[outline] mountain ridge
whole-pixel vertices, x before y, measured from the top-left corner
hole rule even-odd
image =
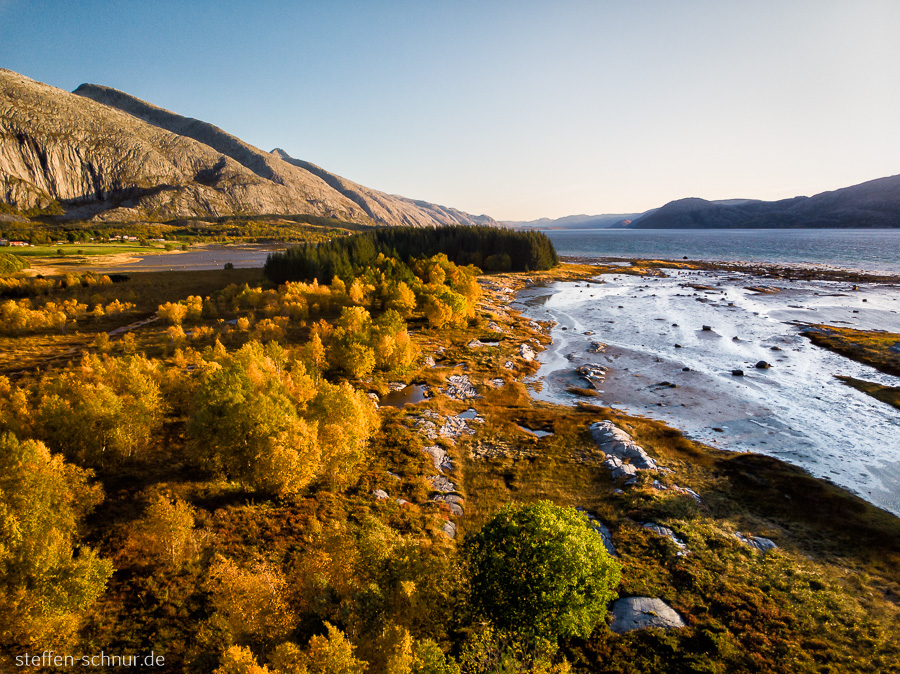
[[[451,224],[498,225],[492,218],[366,188],[302,160],[295,160],[282,150],[266,152],[209,123],[174,113],[110,87],[84,83],[71,93],[0,68],[0,201],[20,212],[56,205],[63,219],[127,221],[238,215],[312,215],[371,225],[441,226]]]

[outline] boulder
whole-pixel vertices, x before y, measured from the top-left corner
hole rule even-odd
[[[518,349],[518,353],[520,357],[524,360],[529,361],[533,361],[535,357],[535,353],[531,346],[527,344],[521,344]]]
[[[659,598],[639,597],[627,597],[617,600],[612,607],[612,621],[609,629],[618,634],[623,634],[631,631],[653,627],[657,628],[668,629],[684,627],[685,623],[677,612]]]
[[[379,500],[384,500],[388,498],[388,494],[383,490],[379,489],[375,489],[372,493],[375,498]]]
[[[756,549],[764,553],[766,553],[779,547],[771,540],[767,538],[742,534],[741,532],[735,532],[735,536],[743,543],[748,546]]]
[[[423,448],[423,451],[430,456],[434,465],[435,469],[441,472],[452,470],[452,462],[444,449],[437,445],[433,445]]]
[[[434,490],[445,493],[450,493],[456,491],[456,485],[442,475],[428,477],[428,481]]]
[[[452,515],[459,517],[463,515],[464,511],[461,504],[463,500],[461,496],[449,494],[441,494],[433,497],[432,501],[446,504],[450,510]]]
[[[732,376],[744,376],[744,371],[741,369],[733,369],[731,372]]]
[[[769,363],[763,360],[761,360],[756,363],[755,367],[758,369],[768,369],[772,366]]]
[[[606,454],[611,454],[623,459],[627,459],[637,470],[658,470],[657,463],[643,449],[634,442],[628,433],[617,427],[610,421],[592,423],[590,428],[593,439]]]
[[[633,464],[622,464],[612,470],[611,474],[614,479],[627,478],[631,478],[636,477],[637,469]]]
[[[455,523],[448,521],[442,525],[442,531],[447,537],[451,539],[455,539],[457,534],[457,528]]]

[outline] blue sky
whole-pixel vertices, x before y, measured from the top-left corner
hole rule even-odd
[[[814,193],[900,172],[900,3],[895,0],[667,1],[522,2],[481,0],[266,2],[0,0],[0,66],[69,91],[85,81],[114,87],[179,113],[208,121],[267,151],[277,147],[369,187],[509,220],[641,211],[681,197],[774,199]]]

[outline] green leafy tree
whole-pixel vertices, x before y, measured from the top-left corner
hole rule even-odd
[[[528,505],[510,504],[501,509],[479,532],[466,541],[472,598],[475,608],[501,630],[513,631],[528,639],[554,641],[557,637],[580,636],[586,638],[605,617],[608,603],[617,596],[615,591],[620,579],[621,565],[608,554],[599,535],[589,524],[585,516],[571,508],[564,508],[547,501],[539,501]]]
[[[63,643],[78,625],[78,614],[92,603],[103,591],[112,571],[112,563],[99,557],[91,549],[77,545],[77,530],[81,519],[103,499],[101,489],[88,483],[91,473],[64,462],[60,455],[53,456],[43,444],[34,440],[20,441],[12,434],[0,435],[0,644],[39,644],[43,646]]]

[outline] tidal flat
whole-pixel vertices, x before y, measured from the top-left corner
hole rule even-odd
[[[592,403],[659,420],[708,445],[738,452],[754,452],[782,459],[848,489],[896,515],[900,512],[900,415],[889,405],[837,379],[844,376],[886,387],[900,387],[900,379],[816,345],[800,334],[812,324],[900,333],[900,287],[891,283],[856,283],[836,280],[767,278],[731,270],[665,269],[641,275],[608,271],[589,280],[540,284],[521,290],[516,304],[529,319],[553,321],[552,342],[539,357],[541,366],[534,378],[536,399],[571,405],[581,398],[566,389],[586,386],[585,379],[574,372],[580,365],[599,364],[608,369]],[[603,343],[602,351],[591,353],[592,343]]]

